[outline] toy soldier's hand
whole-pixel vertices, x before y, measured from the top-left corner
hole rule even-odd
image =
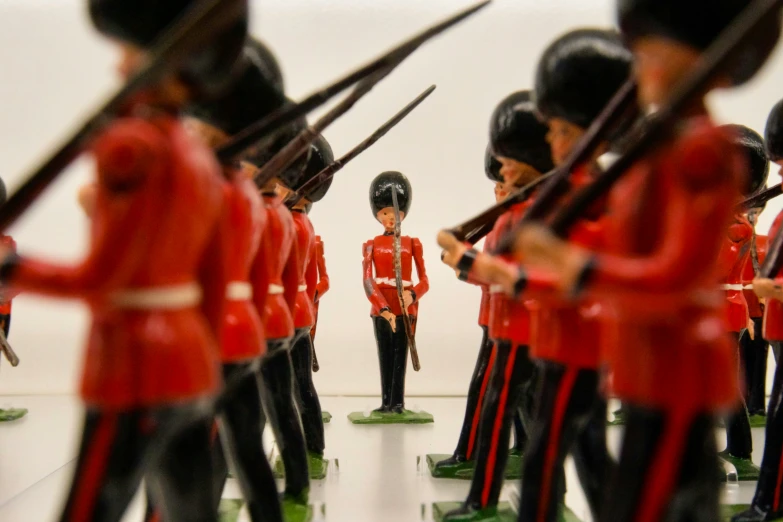
[[[97,185],[93,182],[83,185],[80,189],[78,195],[78,202],[82,209],[88,217],[92,217],[94,211],[96,198],[97,198]]]
[[[396,332],[396,316],[392,313],[390,311],[386,310],[381,313],[381,316],[388,321],[390,325],[393,332]]]
[[[755,340],[755,325],[753,320],[748,315],[747,319],[747,323],[746,327],[748,332],[748,334],[751,340]]]
[[[783,289],[772,280],[765,278],[758,278],[753,280],[753,290],[756,295],[761,298],[769,298],[780,299],[781,294],[783,294]]]
[[[443,263],[455,269],[462,256],[469,248],[461,242],[451,233],[445,230],[439,232],[437,239],[439,246],[444,249],[442,256]]]
[[[403,293],[403,299],[404,305],[406,310],[410,307],[413,302],[413,297],[410,291],[406,290]]]

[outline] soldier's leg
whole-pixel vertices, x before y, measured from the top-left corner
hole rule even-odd
[[[462,425],[457,445],[452,458],[437,464],[443,466],[455,464],[472,459],[478,427],[480,411],[491,371],[493,343],[488,337],[487,327],[482,327],[483,333],[482,341],[474,371],[469,385],[465,415]]]
[[[590,372],[595,374],[595,385],[590,383],[589,390],[585,387],[585,394],[591,393],[595,397],[593,406],[577,437],[572,453],[580,481],[595,521],[598,517],[604,500],[606,486],[615,469],[615,463],[609,454],[607,446],[606,435],[607,401],[599,395],[598,386],[600,378],[596,372]]]
[[[304,328],[297,331],[291,353],[298,392],[300,413],[308,451],[318,455],[323,455],[325,444],[323,418],[319,398],[312,379],[312,347],[309,328]]]
[[[390,324],[382,317],[373,317],[373,324],[378,354],[381,383],[382,404],[379,410],[387,412],[391,410],[392,396],[393,344],[393,333]]]
[[[140,411],[122,412],[111,412],[92,409],[86,412],[81,445],[74,477],[65,507],[60,518],[61,522],[119,522],[140,484],[149,450],[156,436],[154,424],[145,413]]]
[[[160,444],[155,447],[146,477],[149,482],[154,504],[159,507],[162,519],[166,522],[217,522],[218,516],[212,495],[203,493],[213,491],[213,476],[211,451],[213,418],[201,404],[191,404],[157,410],[155,414],[161,436]]]
[[[218,414],[222,444],[236,474],[252,522],[282,522],[283,518],[275,480],[271,467],[263,448],[263,412],[260,398],[261,388],[260,377],[251,363],[224,365],[224,382],[236,383],[230,391],[231,395],[226,398],[224,407]]]
[[[751,341],[748,335],[745,336],[749,344],[748,351],[754,354],[754,360],[749,385],[749,397],[747,400],[747,405],[751,415],[766,415],[766,394],[767,366],[769,350],[769,344],[763,337],[763,322],[762,318],[754,318],[754,339]]]
[[[730,415],[726,422],[727,440],[727,451],[731,456],[744,459],[750,459],[752,451],[752,438],[748,411],[744,398]],[[738,373],[742,368],[741,353],[739,341],[740,337],[738,334],[732,334],[735,343],[737,355]],[[740,378],[738,381],[743,382]]]
[[[285,492],[287,496],[298,498],[309,490],[308,458],[304,432],[294,392],[294,372],[289,350],[291,339],[286,339],[267,340],[268,351],[261,365],[262,382],[264,387],[262,399],[279,448],[285,471]]]
[[[4,332],[6,339],[8,339],[10,332],[11,314],[0,314],[0,324]]]
[[[405,404],[405,384],[408,362],[408,341],[403,318],[400,316],[397,317],[397,329],[394,335],[392,377],[392,392],[391,403],[392,411],[396,413],[403,413]],[[415,321],[414,316],[410,320]]]

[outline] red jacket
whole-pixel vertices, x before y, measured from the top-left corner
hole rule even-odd
[[[11,288],[3,288],[0,292],[0,315],[10,315],[12,308],[12,299],[18,294]],[[8,235],[0,235],[0,243],[5,248],[13,252],[16,252],[16,244],[12,237]]]
[[[294,219],[278,195],[265,194],[263,199],[266,206],[267,222],[262,245],[262,255],[257,258],[256,262],[261,264],[267,271],[268,289],[262,315],[267,339],[286,339],[294,336],[294,324],[293,313],[299,293],[299,266]]]
[[[738,385],[732,347],[726,332],[723,307],[725,302],[717,285],[720,279],[719,251],[732,217],[745,171],[742,159],[723,130],[716,128],[705,116],[684,122],[679,126],[679,134],[636,163],[610,193],[606,253],[597,254],[588,287],[595,296],[610,299],[614,304],[624,339],[631,341],[618,343],[611,354],[614,390],[619,398],[634,404],[666,410],[709,411],[732,406],[736,402]]]
[[[491,297],[489,285],[482,281],[478,281],[474,276],[473,278],[469,273],[467,281],[469,283],[481,287],[481,296],[478,322],[479,326],[485,327],[489,327],[491,321],[490,318],[490,305]],[[496,240],[495,237],[495,231],[493,230],[485,237],[483,251],[488,253],[488,245],[494,245]]]
[[[220,232],[223,193],[221,172],[211,151],[190,138],[177,119],[166,115],[114,120],[94,141],[91,148],[97,162],[97,197],[91,226],[89,253],[77,266],[64,266],[22,257],[10,273],[10,282],[22,289],[54,296],[84,299],[91,307],[92,319],[81,388],[82,396],[89,406],[107,409],[125,409],[163,406],[214,394],[220,382],[218,348],[226,290]]]
[[[764,312],[763,328],[764,338],[769,341],[783,341],[783,302],[773,299],[768,299]],[[776,218],[771,227],[768,236],[770,238],[769,243],[773,242],[783,222],[783,211]],[[783,270],[774,276],[777,282],[783,282]]]
[[[363,284],[366,295],[372,304],[371,316],[379,316],[382,309],[387,308],[395,315],[401,315],[401,308],[397,291],[394,267],[393,242],[393,235],[383,234],[363,244]],[[429,289],[429,284],[424,263],[422,246],[419,239],[403,236],[401,240],[401,265],[404,289],[411,290],[415,293],[415,301],[408,307],[408,313],[413,316],[418,316],[418,303]],[[414,286],[412,282],[412,269],[415,262],[419,282]]]
[[[722,265],[723,279],[723,287],[727,301],[726,314],[728,326],[728,331],[738,333],[747,326],[748,308],[745,298],[745,294],[742,288],[744,276],[745,262],[749,256],[753,228],[744,215],[735,215],[734,222],[729,228],[721,249],[720,257]]]
[[[316,248],[317,284],[315,288],[314,298],[315,316],[315,323],[311,331],[311,338],[314,339],[318,320],[318,314],[320,302],[320,298],[330,289],[329,278],[326,267],[324,251],[324,245],[321,236],[316,236]]]
[[[313,227],[307,215],[302,211],[292,211],[296,232],[296,240],[298,256],[297,260],[298,264],[299,284],[294,313],[294,323],[296,329],[305,328],[311,328],[315,323],[315,314],[314,299],[317,282],[317,270],[315,250],[315,235]]]
[[[269,279],[260,246],[267,217],[263,203],[254,182],[236,173],[231,181],[225,184],[225,205],[222,233],[226,275],[228,283],[226,296],[225,313],[221,343],[221,358],[224,363],[235,363],[254,359],[264,354],[266,349],[263,326],[259,310],[263,310],[269,285]]]

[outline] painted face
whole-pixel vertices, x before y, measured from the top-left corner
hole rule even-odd
[[[121,77],[127,79],[137,70],[141,67],[144,59],[144,52],[140,49],[130,44],[123,42],[119,43],[120,49],[120,60],[117,66],[117,71]]]
[[[290,189],[281,183],[278,182],[276,185],[275,190],[278,196],[284,199],[292,192]]]
[[[638,82],[638,97],[642,107],[649,108],[662,105],[668,98],[680,79],[695,66],[700,56],[700,52],[696,49],[681,43],[669,39],[653,36],[639,38],[633,42],[631,49],[635,57],[634,64],[635,72]]]
[[[506,199],[509,194],[505,187],[505,184],[501,182],[496,182],[494,187],[494,191],[496,202],[498,203]]]
[[[523,186],[533,181],[542,174],[529,165],[506,157],[498,156],[497,158],[501,165],[500,174],[504,181],[504,185],[507,195],[515,189]]]
[[[186,116],[183,120],[183,124],[188,133],[201,141],[205,145],[211,148],[215,148],[221,145],[227,141],[228,137],[223,131],[196,118]]]
[[[783,179],[783,160],[780,160],[773,162],[780,167],[781,167],[778,173],[778,175],[782,177]]]
[[[547,121],[549,130],[546,136],[546,140],[550,145],[552,153],[552,160],[556,166],[562,164],[568,157],[571,151],[585,133],[585,129],[559,118],[553,118]]]
[[[380,210],[376,215],[376,219],[383,225],[386,232],[393,232],[396,222],[393,207],[387,207]],[[405,217],[405,212],[400,211],[400,218],[403,222]]]

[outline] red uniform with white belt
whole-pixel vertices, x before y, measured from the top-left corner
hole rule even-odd
[[[222,175],[211,151],[190,139],[175,115],[147,110],[143,118],[131,116],[111,122],[89,146],[97,165],[96,198],[87,257],[73,267],[12,255],[4,260],[0,274],[6,282],[19,289],[57,297],[81,299],[90,306],[92,317],[80,392],[87,407],[81,449],[72,486],[62,521],[78,521],[104,519],[108,509],[125,509],[117,503],[117,491],[135,491],[138,483],[128,485],[128,478],[146,476],[171,491],[172,480],[181,474],[181,462],[188,461],[192,484],[210,484],[209,417],[203,401],[214,396],[220,385],[218,340],[221,335],[226,288],[220,223],[223,206]],[[204,502],[194,502],[192,506],[180,506],[182,516],[204,508]]]
[[[317,284],[314,289],[313,299],[315,308],[315,323],[311,331],[311,340],[314,341],[318,319],[318,314],[320,302],[320,298],[329,290],[330,284],[325,261],[324,246],[321,236],[316,236],[316,248],[315,255],[317,274]]]
[[[745,172],[744,163],[725,131],[715,127],[705,115],[680,121],[671,138],[635,164],[612,190],[609,199],[606,251],[593,256],[585,284],[589,295],[613,302],[624,338],[634,341],[617,345],[611,354],[614,393],[627,405],[627,429],[616,480],[609,495],[628,497],[621,503],[613,502],[607,520],[626,517],[628,506],[636,510],[635,522],[659,521],[676,493],[686,486],[681,481],[682,469],[705,471],[692,482],[713,492],[711,470],[716,467],[712,415],[737,405],[737,376],[732,345],[726,335],[725,302],[718,285],[720,280],[719,251],[731,220]]]
[[[304,428],[308,451],[321,456],[325,446],[322,413],[319,399],[312,380],[313,347],[310,332],[315,323],[316,315],[314,297],[317,284],[317,266],[315,233],[311,222],[303,210],[294,210],[293,215],[296,233],[297,257],[297,269],[299,277],[299,283],[294,312],[295,336],[291,352],[295,375],[299,391],[301,420]]]

